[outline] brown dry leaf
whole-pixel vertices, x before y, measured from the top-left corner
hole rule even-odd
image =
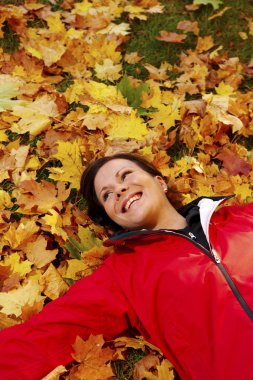
[[[224,7],[222,10],[216,13],[209,17],[208,18],[209,21],[214,19],[218,17],[220,17],[228,10],[232,8],[230,7]]]
[[[162,63],[159,69],[150,64],[147,63],[143,66],[148,70],[149,74],[149,78],[151,79],[161,81],[159,80],[164,80],[168,79],[167,68],[168,70],[168,65]]]
[[[180,21],[179,21],[176,28],[180,30],[182,30],[188,32],[192,32],[196,35],[200,34],[199,33],[199,31],[198,22],[196,21],[192,22],[188,20],[182,20]]]
[[[157,376],[156,376],[149,372],[145,372],[145,378],[148,380],[174,380],[175,378],[173,368],[169,361],[165,359],[164,359],[161,364],[162,365],[157,365]]]
[[[41,285],[43,289],[43,292],[45,295],[53,300],[56,299],[64,294],[65,294],[69,287],[66,283],[62,278],[60,274],[55,267],[51,264],[50,264],[46,271],[44,273],[41,277]]]
[[[37,268],[41,268],[54,260],[58,251],[57,249],[51,250],[46,249],[48,241],[43,236],[39,236],[34,242],[29,242],[23,249],[29,261],[33,263],[36,267]]]
[[[141,380],[145,378],[146,378],[146,372],[149,372],[153,367],[153,369],[160,363],[159,359],[156,355],[152,354],[149,354],[145,356],[134,365],[133,378],[135,380]]]
[[[20,285],[21,277],[19,273],[12,273],[4,282],[2,287],[2,291],[5,292],[7,292],[16,288]]]
[[[2,265],[1,263],[0,268],[0,291],[2,291],[2,288],[5,281],[7,280],[11,273],[11,269],[10,265],[8,266]]]
[[[185,101],[184,101],[182,105],[182,112],[185,116],[185,114],[189,115],[194,114],[204,117],[206,110],[206,104],[204,100],[200,99],[197,100]]]
[[[3,329],[14,325],[18,323],[17,322],[15,319],[9,317],[5,314],[0,312],[0,332]]]
[[[34,180],[25,180],[20,184],[19,191],[17,195],[17,202],[20,207],[20,212],[29,213],[44,213],[48,211],[48,209],[55,207],[59,210],[63,209],[62,208],[62,202],[67,199],[70,191],[65,189],[65,185],[63,183],[59,183],[57,190],[53,183],[44,180],[39,183]]]
[[[216,157],[217,158],[223,162],[223,166],[227,172],[231,175],[243,174],[247,176],[248,176],[252,168],[250,164],[244,160],[237,154],[225,147]]]
[[[44,304],[43,300],[39,301],[34,301],[34,303],[32,304],[27,304],[23,306],[22,307],[22,311],[21,318],[23,322],[24,322],[31,318],[31,316],[32,316],[40,312],[42,309],[44,305]]]
[[[160,37],[156,37],[156,39],[161,41],[175,43],[183,43],[187,36],[184,34],[180,34],[173,32],[168,32],[163,30],[158,33],[160,33]]]
[[[105,342],[101,334],[96,336],[90,335],[89,340],[84,341],[78,336],[73,346],[74,350],[72,354],[73,358],[81,364],[78,367],[70,372],[70,379],[74,373],[76,379],[80,379],[99,380],[106,380],[113,376],[114,374],[111,368],[107,363],[114,358],[114,350],[110,349],[109,347],[103,348]]]
[[[133,53],[129,53],[125,55],[124,59],[127,63],[131,64],[135,64],[141,61],[143,57],[139,56],[138,52],[131,52]]]

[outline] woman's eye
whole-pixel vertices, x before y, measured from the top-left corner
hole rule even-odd
[[[105,194],[104,192],[102,199],[103,197],[103,201],[106,201],[108,199],[110,192],[106,192]]]
[[[121,179],[124,180],[125,179],[127,175],[131,173],[131,171],[126,171],[122,173]]]

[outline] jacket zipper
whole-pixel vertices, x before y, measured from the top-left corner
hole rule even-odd
[[[250,308],[237,288],[230,275],[227,271],[222,262],[217,252],[213,249],[209,243],[210,247],[210,251],[208,250],[200,244],[195,241],[187,236],[170,230],[162,229],[163,230],[150,231],[146,233],[144,232],[140,234],[135,234],[134,238],[151,236],[158,235],[166,233],[172,235],[176,235],[188,240],[193,244],[202,250],[204,254],[206,254],[217,266],[221,272],[234,295],[237,300],[243,309],[252,322],[253,320],[253,312]],[[131,236],[130,240],[133,237]]]

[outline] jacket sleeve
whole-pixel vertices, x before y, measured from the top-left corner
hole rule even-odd
[[[40,379],[47,374],[58,365],[65,365],[72,360],[71,354],[73,345],[77,335],[86,340],[90,334],[103,334],[106,339],[111,339],[118,334],[128,328],[127,311],[127,301],[120,292],[109,268],[104,263],[96,272],[75,283],[65,295],[46,305],[42,311],[25,323],[8,328],[0,332],[0,368],[1,380],[33,380]]]

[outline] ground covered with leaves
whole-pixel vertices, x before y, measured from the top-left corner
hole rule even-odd
[[[101,245],[107,235],[104,229],[93,224],[85,214],[85,201],[78,192],[81,173],[91,160],[120,151],[137,152],[153,162],[165,177],[170,189],[169,197],[175,205],[185,204],[201,195],[236,195],[229,202],[242,204],[253,200],[253,114],[252,73],[253,12],[249,1],[196,0],[192,1],[124,0],[98,0],[77,2],[73,0],[23,0],[2,1],[0,7],[0,230],[1,237],[0,290],[0,329],[23,322],[42,309],[45,304],[64,294],[72,283],[93,272],[111,252]],[[163,380],[174,379],[174,374],[170,364],[157,349],[139,337],[121,337],[112,342],[104,342],[102,336],[91,336],[87,342],[78,337],[73,348],[73,361],[67,368],[59,367],[47,379],[139,379]]]

